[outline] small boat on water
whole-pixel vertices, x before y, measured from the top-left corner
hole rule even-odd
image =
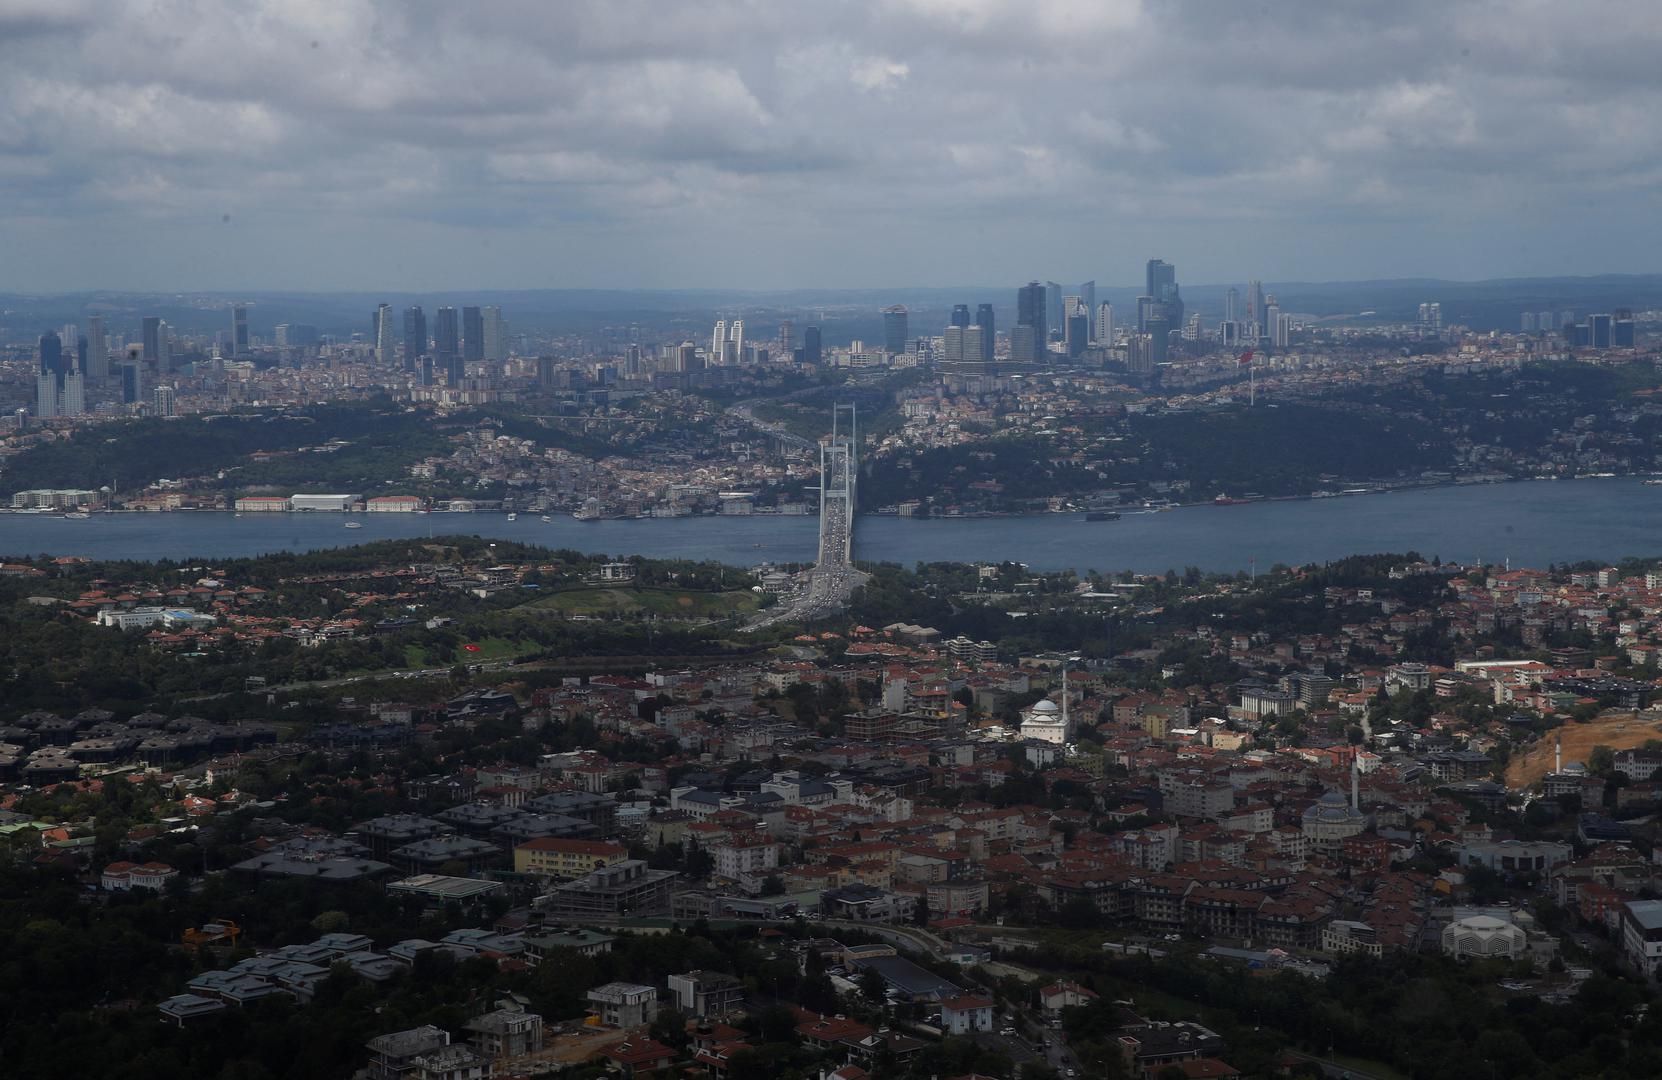
[[[544,523],[552,523],[552,516],[545,514],[541,516],[541,521]]]
[[[91,515],[85,511],[73,511],[64,514],[64,519],[81,520],[89,519]]]
[[[517,513],[511,512],[506,515],[506,521],[513,522],[517,520]]]
[[[363,527],[362,523],[349,521],[345,523],[345,528],[352,529],[358,529]]]
[[[1090,522],[1101,522],[1118,520],[1120,516],[1119,512],[1109,511],[1097,511],[1093,512],[1088,512],[1085,516],[1085,521]]]

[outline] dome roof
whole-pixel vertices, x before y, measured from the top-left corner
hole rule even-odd
[[[1306,822],[1339,823],[1362,818],[1361,813],[1350,806],[1342,793],[1337,791],[1328,791],[1321,796],[1319,800],[1305,811],[1303,817]]]
[[[1059,708],[1056,703],[1048,699],[1043,699],[1033,705],[1031,711],[1035,714],[1055,714],[1059,713]]]

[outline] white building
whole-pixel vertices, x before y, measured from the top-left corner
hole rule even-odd
[[[361,499],[361,495],[351,494],[293,494],[289,500],[290,508],[295,511],[315,511],[344,512]]]
[[[716,846],[711,849],[715,864],[714,868],[717,875],[735,881],[758,874],[764,874],[778,866],[778,845],[770,842],[755,843],[733,843]]]
[[[1069,734],[1067,721],[1058,705],[1047,698],[1039,701],[1021,713],[1020,737],[1058,746],[1066,744]]]
[[[941,1030],[947,1035],[963,1035],[975,1032],[990,1032],[994,1030],[993,1014],[994,1002],[990,998],[975,996],[961,996],[942,999],[941,1004]]]
[[[1634,970],[1652,979],[1662,972],[1662,900],[1639,900],[1624,902],[1620,915],[1623,960]]]
[[[1443,930],[1441,942],[1444,954],[1458,958],[1463,957],[1487,958],[1494,957],[1518,958],[1527,951],[1527,938],[1523,930],[1509,922],[1487,915],[1476,915],[1450,922]]]

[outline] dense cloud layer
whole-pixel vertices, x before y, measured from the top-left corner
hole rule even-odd
[[[432,0],[0,0],[0,243],[7,251],[0,288],[279,286],[313,288],[695,285],[752,287],[1010,281],[1033,276],[1134,281],[1143,258],[1164,255],[1191,281],[1427,275],[1460,276],[1656,269],[1648,244],[1656,216],[1662,82],[1655,74],[1662,19],[1653,3],[1405,0],[1386,5],[1098,0],[878,0],[844,3],[725,0],[511,0],[474,4]]]

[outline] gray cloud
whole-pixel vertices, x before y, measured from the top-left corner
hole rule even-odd
[[[1530,0],[1339,5],[1309,0],[1256,5],[1118,0],[888,0],[835,4],[759,0],[496,2],[333,0],[0,0],[0,238],[3,288],[141,287],[789,286],[1010,281],[1032,275],[1128,282],[1151,254],[1177,261],[1186,280],[1547,273],[1656,269],[1646,244],[1662,171],[1662,82],[1653,75],[1662,21],[1645,0],[1550,4]]]

